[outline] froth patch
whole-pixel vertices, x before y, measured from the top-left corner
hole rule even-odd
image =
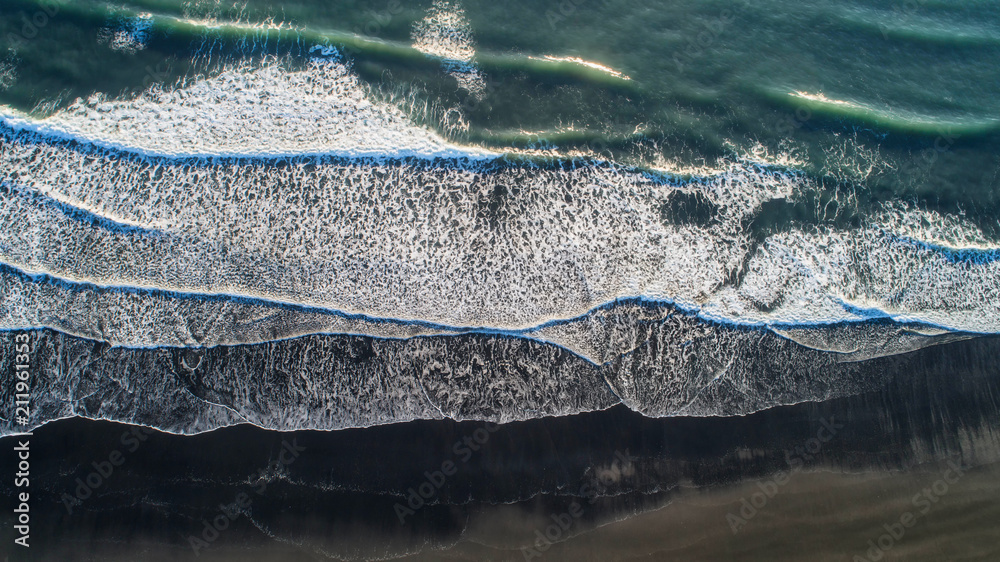
[[[415,25],[412,33],[413,47],[421,52],[442,59],[445,70],[456,79],[460,87],[477,96],[482,95],[485,88],[485,83],[478,69],[472,62],[475,52],[471,26],[465,17],[464,10],[455,2],[436,0],[429,10],[425,18]]]
[[[451,1],[436,0],[428,12],[426,17],[415,25],[412,35],[414,48],[423,52],[442,59],[460,62],[467,62],[471,61],[475,53],[472,41],[471,27],[465,17],[464,11]]]
[[[141,14],[141,15],[116,21],[101,30],[99,34],[99,41],[108,45],[114,50],[132,53],[145,49],[148,42],[153,21],[151,14]]]
[[[914,207],[901,202],[893,202],[885,205],[878,217],[878,221],[886,232],[924,244],[958,251],[971,249],[987,251],[1000,251],[1000,241],[987,236],[979,227],[969,221],[962,220],[961,216],[943,214]]]
[[[13,57],[9,57],[5,60],[0,60],[0,92],[9,88],[16,82],[17,74],[15,65],[13,61]]]

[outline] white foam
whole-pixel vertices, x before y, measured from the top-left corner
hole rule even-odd
[[[165,156],[257,156],[313,153],[355,156],[488,157],[488,151],[456,147],[426,128],[413,126],[397,108],[372,102],[357,78],[335,57],[316,57],[311,58],[303,70],[290,71],[278,61],[260,66],[235,65],[213,77],[193,81],[180,88],[165,89],[155,85],[147,92],[132,99],[112,100],[96,94],[38,122],[7,108],[0,117],[9,127],[36,131],[42,134],[83,139],[104,146]]]
[[[137,16],[113,22],[99,32],[99,42],[107,44],[114,50],[125,52],[131,54],[146,48],[149,38],[149,31],[153,22],[152,14],[145,13]]]
[[[447,60],[467,63],[471,61],[475,53],[472,41],[471,26],[465,17],[464,12],[457,4],[446,0],[436,0],[430,8],[426,17],[415,25],[412,35],[414,48],[430,55]]]
[[[232,70],[174,91],[155,91],[136,100],[84,103],[41,122],[7,118],[20,128],[47,133],[66,131],[102,145],[171,154],[279,154],[294,150],[378,155],[373,160],[300,158],[282,164],[233,160],[165,161],[24,140],[0,144],[0,169],[14,190],[0,201],[0,260],[26,271],[100,285],[142,287],[200,294],[229,294],[330,309],[371,317],[426,321],[449,326],[518,330],[573,317],[616,299],[638,297],[674,302],[720,321],[769,324],[852,322],[877,314],[959,330],[995,333],[1000,327],[1000,262],[955,261],[919,241],[946,240],[959,245],[974,240],[961,217],[943,218],[929,227],[908,210],[892,206],[860,229],[791,229],[752,247],[743,227],[765,200],[791,197],[812,184],[805,176],[738,161],[714,175],[674,184],[609,164],[517,165],[502,161],[388,161],[384,157],[410,153],[471,155],[475,150],[448,144],[368,98],[347,67],[320,52],[304,69],[291,71],[278,64]],[[663,211],[674,197],[699,193],[717,212],[707,223],[670,222]],[[74,219],[45,200],[67,203],[135,230],[101,226]],[[287,119],[274,119],[277,109],[288,113]]]
[[[412,32],[413,47],[422,52],[441,59],[446,70],[458,81],[459,87],[477,96],[481,96],[485,89],[485,82],[477,67],[472,62],[475,52],[471,26],[458,2],[443,0],[435,0],[424,19],[416,23]]]
[[[13,57],[9,56],[6,60],[0,60],[0,92],[9,88],[15,83],[17,76],[16,66],[13,61]]]

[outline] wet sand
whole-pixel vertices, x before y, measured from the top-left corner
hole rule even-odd
[[[6,550],[13,560],[207,560],[211,561],[384,560],[876,560],[867,551],[905,514],[922,510],[913,497],[929,488],[935,497],[919,499],[930,506],[888,547],[879,560],[995,560],[1000,492],[1000,379],[995,363],[997,339],[985,338],[918,351],[923,371],[899,373],[879,391],[822,402],[796,404],[740,417],[651,419],[621,407],[586,414],[491,426],[479,422],[421,421],[362,429],[281,433],[244,424],[190,437],[147,431],[139,445],[126,438],[136,426],[72,418],[47,424],[33,433],[31,474],[32,547],[30,553]],[[94,466],[114,457],[116,450],[125,459],[77,505],[66,507],[84,479],[97,480]],[[13,481],[0,481],[0,540],[12,545]],[[947,472],[949,459],[969,469],[960,478]],[[0,439],[5,464],[13,453],[13,438]],[[252,500],[226,517],[227,509],[243,493]]]
[[[404,558],[411,561],[438,560],[671,560],[812,561],[821,562],[893,560],[922,561],[1000,559],[1000,531],[995,524],[1000,518],[1000,464],[969,469],[964,475],[947,474],[954,484],[941,485],[949,466],[945,463],[920,466],[911,471],[886,474],[841,474],[818,472],[792,474],[765,503],[760,501],[774,480],[769,478],[711,491],[688,489],[662,508],[582,532],[551,543],[534,533],[551,527],[556,522],[546,515],[518,516],[514,508],[486,513],[472,523],[459,543],[442,551]],[[514,548],[527,536],[535,539],[534,544]],[[753,499],[761,508],[745,508]]]

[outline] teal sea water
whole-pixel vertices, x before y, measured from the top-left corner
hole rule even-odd
[[[0,7],[0,47],[6,47],[0,102],[40,116],[100,91],[110,97],[134,95],[154,83],[167,84],[213,72],[241,57],[302,56],[317,43],[341,48],[359,76],[387,98],[402,101],[417,121],[458,140],[499,150],[547,148],[564,155],[580,150],[632,164],[679,171],[713,165],[721,157],[764,152],[771,156],[794,155],[794,168],[823,179],[824,191],[778,209],[759,226],[779,229],[787,221],[851,220],[853,214],[885,201],[900,200],[965,216],[992,235],[997,235],[998,134],[1000,130],[1000,5],[993,1],[825,2],[620,2],[573,0],[558,3],[465,1],[442,4],[462,14],[457,28],[469,50],[462,61],[476,67],[477,91],[465,90],[448,70],[448,52],[426,54],[414,48],[414,31],[435,6],[430,2],[295,2],[129,1],[123,2],[10,0]],[[141,48],[124,48],[114,40],[135,40]],[[857,198],[846,205],[847,190]]]

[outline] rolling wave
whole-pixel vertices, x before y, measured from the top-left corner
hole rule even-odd
[[[904,111],[861,100],[831,98],[820,92],[807,92],[796,90],[787,91],[756,88],[763,98],[781,105],[793,111],[807,111],[830,118],[843,119],[849,122],[877,127],[881,130],[906,134],[932,137],[941,136],[948,139],[961,137],[966,139],[984,137],[1000,132],[1000,119],[979,116],[971,117],[967,115],[950,115],[944,111],[933,114],[920,114],[913,111]]]
[[[607,162],[567,161],[544,165],[507,159],[361,157],[258,157],[259,137],[236,134],[255,125],[211,125],[223,112],[208,112],[224,94],[212,94],[208,109],[194,95],[176,94],[186,101],[175,126],[192,119],[191,130],[216,131],[222,144],[240,148],[243,158],[154,157],[140,150],[131,153],[11,128],[1,148],[6,224],[30,223],[28,234],[9,228],[1,232],[0,261],[19,270],[79,283],[251,298],[360,315],[454,326],[522,330],[548,321],[571,318],[618,299],[641,298],[699,308],[713,320],[759,323],[829,323],[880,316],[939,325],[953,330],[991,333],[996,330],[997,266],[989,246],[961,248],[962,261],[954,250],[935,247],[945,232],[960,246],[974,227],[934,213],[892,208],[856,229],[796,228],[754,243],[743,228],[767,200],[792,198],[811,186],[809,177],[759,164],[735,161],[721,174],[684,180],[622,168]],[[44,201],[46,197],[59,202],[74,201],[90,214],[148,230],[98,228]],[[146,127],[137,116],[157,115],[157,111],[136,112],[127,104],[118,108],[136,124],[122,136],[139,135]],[[88,123],[104,136],[117,111],[110,108]],[[349,147],[353,138],[339,135],[335,141]],[[279,80],[277,73],[265,68],[264,76]],[[162,113],[179,111],[167,103]]]
[[[900,10],[898,6],[893,6],[891,10],[853,6],[849,9],[835,12],[838,20],[848,24],[854,29],[864,30],[873,35],[877,34],[883,37],[903,40],[925,45],[941,45],[964,48],[988,48],[1000,45],[1000,36],[994,20],[984,16],[974,24],[968,21],[957,22],[927,14],[914,13],[912,9]],[[976,7],[980,10],[995,8],[984,4]]]

